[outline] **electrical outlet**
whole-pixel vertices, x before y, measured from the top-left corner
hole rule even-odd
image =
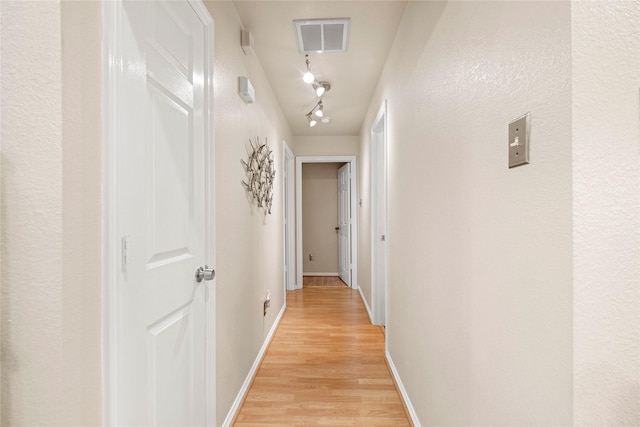
[[[265,299],[263,303],[263,316],[266,316],[267,310],[270,306],[270,293],[268,289],[267,292]]]

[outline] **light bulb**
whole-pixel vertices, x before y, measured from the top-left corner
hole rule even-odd
[[[314,82],[315,80],[315,78],[313,74],[309,71],[307,71],[303,76],[303,80],[304,82],[309,84]]]
[[[316,94],[319,98],[320,97],[324,94],[325,90],[325,87],[321,85],[316,88]]]
[[[309,123],[310,127],[314,127],[317,123],[318,122],[314,119],[310,119]]]
[[[321,109],[319,109],[315,111],[315,115],[318,117],[323,117],[323,110]]]

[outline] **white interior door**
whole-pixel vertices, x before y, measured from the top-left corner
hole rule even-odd
[[[196,268],[213,263],[210,172],[208,165],[211,159],[209,111],[212,75],[209,51],[212,47],[212,20],[199,1],[126,1],[115,6],[117,22],[110,30],[116,42],[111,91],[113,110],[115,197],[115,235],[121,239],[120,258],[114,299],[115,311],[112,404],[112,425],[195,426],[206,425],[208,406],[216,384],[209,384],[214,366],[210,366],[212,343],[207,341],[207,333],[214,307],[208,286],[213,282],[196,280]]]
[[[339,239],[338,248],[338,264],[339,276],[347,285],[351,286],[351,216],[350,183],[350,164],[347,163],[338,170],[338,228],[339,226],[338,235]]]
[[[382,107],[371,129],[371,170],[372,226],[371,238],[372,260],[372,291],[373,313],[373,323],[377,325],[386,325],[386,300],[387,278],[387,172],[386,149],[386,101]]]

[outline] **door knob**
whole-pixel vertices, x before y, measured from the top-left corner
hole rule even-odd
[[[195,277],[197,282],[202,282],[203,280],[208,281],[213,280],[215,277],[215,270],[211,268],[211,270],[206,264],[205,267],[199,267],[196,271]]]

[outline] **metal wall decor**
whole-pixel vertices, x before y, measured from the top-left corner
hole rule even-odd
[[[269,148],[266,137],[263,144],[260,143],[259,137],[256,137],[256,144],[249,140],[251,148],[247,162],[241,159],[241,163],[245,169],[247,177],[246,181],[242,180],[242,184],[256,202],[258,207],[263,209],[265,214],[271,214],[271,209],[273,198],[273,185],[275,174],[273,155],[273,151]]]

